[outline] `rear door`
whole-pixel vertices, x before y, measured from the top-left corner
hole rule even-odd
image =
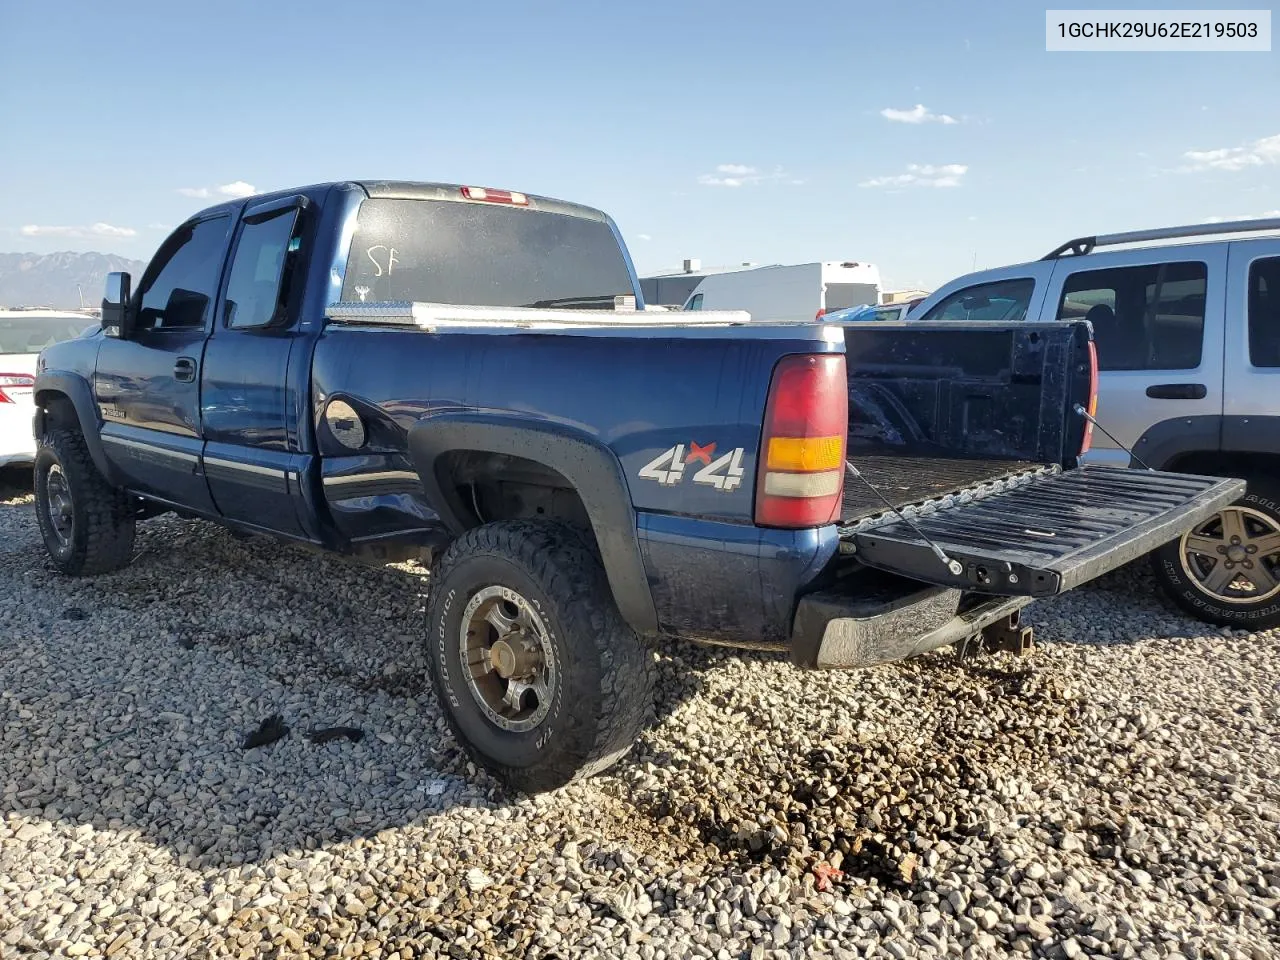
[[[302,225],[308,202],[304,196],[271,199],[246,208],[236,234],[217,319],[207,345],[202,376],[203,464],[214,503],[223,517],[293,536],[305,535],[296,507],[307,458],[298,451],[295,390],[305,385],[305,376],[296,386],[288,377],[291,358],[302,340],[298,328],[298,309],[303,279]]]
[[[200,429],[199,375],[232,222],[230,213],[219,213],[186,223],[164,242],[144,274],[132,299],[137,308],[136,326],[130,339],[104,338],[98,354],[94,391],[104,423],[102,434],[106,455],[134,489],[199,511],[212,512],[212,502],[199,462],[202,443]]]
[[[1231,388],[1224,391],[1224,448],[1236,451],[1275,452],[1280,441],[1280,237],[1231,242],[1228,257],[1228,290],[1226,304],[1225,383]],[[1264,428],[1258,417],[1271,417]]]
[[[1093,327],[1100,372],[1097,420],[1122,444],[1142,456],[1141,438],[1152,426],[1173,421],[1188,440],[1198,431],[1204,436],[1193,441],[1202,449],[1218,449],[1219,420],[1223,410],[1223,340],[1227,244],[1217,243],[1158,249],[1141,249],[1058,260],[1043,311],[1046,318],[1089,321]],[[1095,431],[1087,462],[1128,467],[1130,456],[1102,431]]]

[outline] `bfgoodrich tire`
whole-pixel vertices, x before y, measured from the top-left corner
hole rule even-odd
[[[464,533],[447,549],[434,573],[428,608],[428,659],[435,688],[452,730],[471,756],[514,788],[528,793],[550,790],[609,767],[628,751],[648,720],[652,701],[652,656],[638,635],[623,621],[614,604],[599,559],[570,528],[532,520],[491,523]]]
[[[1209,623],[1251,630],[1264,630],[1280,625],[1280,483],[1273,481],[1250,481],[1246,495],[1213,519],[1152,554],[1153,573],[1170,599],[1187,613]]]
[[[34,468],[34,485],[37,519],[48,554],[54,566],[64,574],[75,576],[105,573],[126,567],[132,558],[135,532],[135,515],[129,496],[109,484],[94,464],[82,435],[75,429],[57,428],[40,437]]]

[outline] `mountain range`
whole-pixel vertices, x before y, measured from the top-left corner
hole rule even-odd
[[[93,252],[68,252],[46,254],[24,253],[0,253],[0,306],[42,306],[56,308],[78,308],[81,304],[81,295],[85,306],[99,306],[102,297],[106,274],[118,271],[130,271],[136,284],[146,264],[116,255]]]

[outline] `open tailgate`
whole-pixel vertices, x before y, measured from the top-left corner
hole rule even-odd
[[[841,529],[842,539],[853,544],[855,555],[865,565],[930,583],[1007,596],[1049,596],[1064,592],[1120,566],[1180,536],[1244,494],[1245,482],[1240,480],[1104,467],[1086,467],[1065,472],[1051,469],[1032,470],[1006,481],[903,509],[911,524],[891,512]],[[953,575],[927,541],[932,541],[964,569]]]

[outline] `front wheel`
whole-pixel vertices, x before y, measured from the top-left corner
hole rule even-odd
[[[34,469],[34,484],[37,518],[47,552],[55,567],[63,573],[74,576],[104,573],[123,568],[132,559],[135,531],[135,516],[129,497],[122,491],[111,486],[97,469],[82,435],[74,429],[56,428],[40,438]]]
[[[1263,630],[1280,625],[1280,492],[1275,485],[1250,482],[1247,494],[1231,506],[1152,554],[1153,570],[1166,593],[1181,609],[1206,622],[1250,630]]]
[[[550,523],[515,521],[492,523],[466,532],[448,548],[435,572],[428,608],[429,638],[428,660],[435,688],[453,732],[474,759],[515,788],[529,793],[550,790],[608,767],[626,753],[646,723],[651,705],[652,657],[639,636],[620,618],[598,558],[571,529]]]

